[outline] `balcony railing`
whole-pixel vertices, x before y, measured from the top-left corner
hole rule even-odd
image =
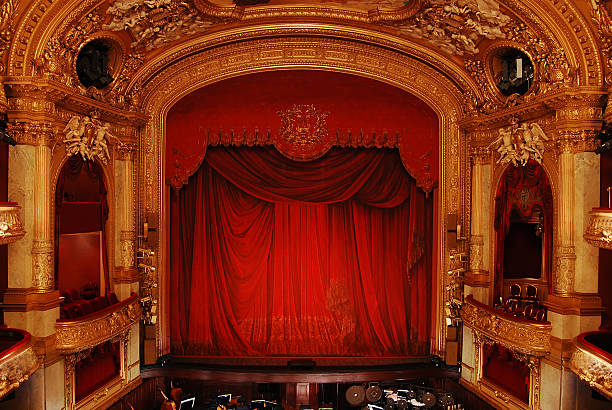
[[[551,333],[552,327],[550,322],[539,322],[514,316],[476,301],[472,296],[468,294],[461,311],[461,316],[465,325],[479,332],[491,340],[512,350],[525,354],[535,356],[543,356],[550,352],[551,344]]]
[[[128,299],[87,315],[79,317],[75,319],[66,319],[56,321],[56,347],[64,354],[73,353],[91,348],[114,338],[127,330],[141,318],[141,311],[140,300],[136,294],[132,294]]]
[[[2,245],[14,242],[22,238],[25,234],[25,232],[19,213],[20,208],[16,202],[0,202],[0,245]]]
[[[590,213],[591,216],[583,238],[593,246],[605,249],[612,249],[612,208],[594,208]]]
[[[575,339],[575,350],[571,357],[569,367],[579,378],[604,395],[612,401],[612,331],[595,331],[581,334]]]
[[[0,343],[3,349],[0,353],[0,398],[2,398],[29,378],[38,368],[38,360],[33,350],[31,340],[31,335],[27,332],[22,330],[7,328],[2,328],[0,331]]]

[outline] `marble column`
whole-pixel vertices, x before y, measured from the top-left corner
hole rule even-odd
[[[574,234],[574,155],[571,142],[566,140],[562,140],[559,145],[559,192],[558,229],[555,270],[553,281],[553,289],[555,294],[564,295],[571,294],[574,289],[575,263]]]
[[[116,253],[115,263],[116,267],[115,284],[115,289],[120,299],[122,299],[129,296],[131,292],[138,292],[138,274],[135,255],[136,251],[136,233],[134,219],[134,192],[135,188],[134,179],[134,167],[135,147],[128,146],[119,150],[117,160],[115,160],[115,175],[117,222],[118,242],[119,246]]]
[[[34,217],[32,251],[32,287],[39,291],[48,291],[54,289],[54,251],[52,231],[51,204],[50,194],[51,192],[51,178],[50,174],[51,160],[51,150],[47,143],[47,139],[45,138],[35,146],[34,159]]]
[[[488,269],[490,246],[488,227],[490,215],[490,196],[491,192],[490,179],[491,167],[490,163],[491,157],[490,150],[486,147],[474,147],[471,152],[472,170],[471,209],[469,253],[470,264],[469,271],[465,276],[466,294],[471,294],[482,303],[488,303],[490,278]]]

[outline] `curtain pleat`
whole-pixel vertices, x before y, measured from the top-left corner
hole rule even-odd
[[[188,355],[299,356],[421,356],[429,353],[431,294],[431,234],[432,200],[426,198],[403,168],[397,151],[383,149],[333,150],[317,161],[297,162],[286,159],[272,148],[219,148],[210,148],[203,164],[181,191],[173,192],[171,200],[170,313],[170,334],[173,353]]]

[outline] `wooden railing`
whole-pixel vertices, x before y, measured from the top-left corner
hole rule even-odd
[[[35,372],[39,365],[37,357],[33,350],[31,340],[31,336],[28,332],[21,330],[9,328],[2,328],[0,331],[0,338],[8,344],[7,348],[0,352],[0,392],[0,398],[3,397],[29,378],[31,374]]]
[[[64,319],[56,321],[56,348],[64,354],[77,352],[91,348],[112,339],[128,329],[141,318],[141,311],[140,300],[136,294],[132,294],[128,299],[87,315],[79,317],[75,319]]]

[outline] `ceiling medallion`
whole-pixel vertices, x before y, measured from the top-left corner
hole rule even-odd
[[[314,105],[295,105],[287,110],[278,112],[281,118],[281,126],[278,137],[274,144],[279,151],[291,159],[305,161],[315,159],[326,153],[332,145],[332,141],[328,134],[327,123],[326,119],[329,113],[318,110]]]
[[[530,158],[541,164],[545,148],[544,141],[549,139],[545,134],[540,126],[535,122],[530,124],[524,123],[519,125],[517,120],[513,119],[510,126],[499,129],[499,137],[489,145],[495,145],[496,150],[500,153],[500,157],[497,162],[503,164],[511,163],[515,166],[525,166]]]

